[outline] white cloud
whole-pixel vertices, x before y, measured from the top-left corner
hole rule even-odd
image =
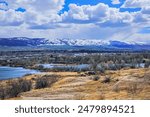
[[[83,21],[86,23],[86,21],[92,22],[96,21],[105,20],[105,19],[107,16],[108,8],[110,8],[106,5],[102,3],[101,3],[99,4],[98,4],[94,6],[88,5],[78,6],[75,4],[70,4],[69,7],[69,11],[64,13],[62,16],[64,21],[69,22],[77,22],[79,23]]]
[[[142,6],[141,11],[135,12],[120,12],[118,8],[113,8],[103,3],[100,3],[96,5],[85,5],[79,6],[75,4],[69,4],[69,11],[64,12],[63,14],[59,15],[58,14],[63,7],[64,3],[64,0],[9,0],[5,0],[9,3],[7,10],[0,10],[0,26],[3,26],[0,29],[0,36],[3,37],[24,36],[25,37],[43,37],[51,39],[60,38],[83,39],[91,39],[114,40],[127,40],[143,41],[147,42],[149,36],[144,36],[144,34],[139,34],[138,31],[143,28],[147,26],[148,27],[150,23],[149,8],[148,6]],[[14,10],[21,7],[27,10],[24,12],[18,12]],[[3,3],[0,7],[4,9],[6,7]],[[115,0],[112,4],[116,4],[119,2]],[[137,0],[129,0],[134,2]],[[141,38],[138,40],[138,35]],[[143,35],[143,40],[142,38]]]
[[[0,26],[16,26],[21,25],[24,21],[23,17],[23,13],[19,12],[17,12],[13,10],[11,10],[11,9],[6,11],[0,10]]]
[[[143,7],[141,12],[144,14],[150,15],[150,6],[146,6],[148,7]]]
[[[120,0],[111,0],[112,2],[112,4],[120,4]]]
[[[8,9],[10,10],[14,10],[14,11],[19,8],[23,8],[27,11],[23,13],[22,12],[23,16],[22,17],[24,18],[24,22],[28,24],[29,26],[33,25],[33,26],[37,25],[41,25],[49,23],[59,22],[61,19],[61,18],[58,14],[58,12],[62,9],[64,4],[64,0],[44,0],[44,3],[43,0],[5,0],[8,4]],[[11,16],[13,17],[12,15],[16,15],[15,14],[11,14]],[[4,14],[6,13],[7,15],[7,12],[4,12]],[[16,12],[16,14],[19,14],[19,13]]]
[[[146,6],[150,6],[150,1],[148,0],[126,0],[122,7],[129,8],[135,8],[140,7],[141,8]]]
[[[24,18],[25,22],[30,25],[40,25],[50,23],[56,23],[60,21],[61,21],[61,17],[57,14],[50,14],[47,16],[48,15],[43,15],[36,13],[38,12],[27,11],[26,13],[25,11]]]
[[[150,11],[150,7],[143,7],[141,11],[134,13],[132,13],[132,14],[134,18],[134,23],[136,23],[138,25],[143,25],[143,27],[148,26],[150,26],[150,14],[149,16]]]
[[[64,0],[44,0],[44,3],[43,0],[5,0],[8,4],[9,7],[13,9],[18,9],[16,8],[21,7],[27,9],[28,11],[32,11],[44,14],[51,13],[56,13],[62,9],[64,4]]]
[[[139,42],[137,43],[141,42],[140,43],[150,44],[150,37],[149,39],[150,35],[150,34],[145,34],[135,33],[131,35],[127,38],[125,39],[128,41],[135,42]]]
[[[64,27],[65,23],[72,24],[70,23],[81,24],[86,24],[90,23],[95,24],[99,26],[106,27],[120,27],[125,26],[132,25],[133,21],[137,21],[140,17],[143,21],[148,17],[143,16],[143,13],[140,14],[138,13],[133,14],[128,12],[121,12],[116,8],[112,8],[107,5],[103,3],[100,3],[96,5],[90,6],[92,5],[85,5],[79,6],[75,4],[70,4],[69,7],[69,11],[66,12],[60,16],[58,13],[63,7],[64,3],[64,0],[45,0],[45,2],[42,1],[44,0],[13,0],[15,1],[10,0],[6,0],[8,3],[8,7],[11,8],[7,11],[14,11],[11,15],[9,15],[13,17],[14,13],[19,14],[21,14],[22,19],[20,20],[24,20],[22,22],[28,24],[29,28],[34,29],[37,27],[37,29],[45,29],[58,27],[59,28]],[[15,10],[13,10],[19,8],[17,7],[21,7],[26,9],[26,12],[23,13],[19,12],[15,12]],[[146,8],[141,11],[146,11]],[[4,16],[5,12],[3,12]],[[20,23],[17,24],[21,24],[21,22]]]
[[[4,3],[0,3],[0,10],[8,10],[8,8],[6,4]]]
[[[115,8],[110,8],[109,6],[102,3],[101,3],[93,6],[88,5],[78,6],[75,4],[71,4],[69,7],[69,11],[64,13],[62,16],[63,21],[67,23],[82,23],[80,24],[92,23],[97,24],[103,26],[112,26],[114,27],[130,25],[128,24],[132,23],[133,19],[132,15],[128,12],[119,12],[119,9]]]

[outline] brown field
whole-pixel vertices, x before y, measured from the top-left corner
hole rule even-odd
[[[142,68],[140,69],[130,69],[114,71],[108,71],[107,70],[105,74],[99,74],[99,79],[97,80],[93,80],[94,75],[82,75],[85,73],[69,72],[51,72],[45,73],[38,75],[34,75],[26,76],[23,78],[32,82],[32,90],[31,90],[27,92],[20,93],[17,97],[13,98],[9,98],[9,99],[18,100],[66,100],[121,100],[128,99],[126,100],[134,99],[145,100],[150,99],[150,69],[148,68],[146,69]],[[48,77],[54,75],[56,75],[58,78],[57,82],[54,83],[49,87],[44,88],[40,89],[35,89],[35,80],[41,77],[45,76],[46,75],[48,79]],[[0,85],[1,84],[2,84],[6,86],[8,85],[8,81],[1,81]],[[106,77],[110,79],[109,80],[105,82],[106,78]]]

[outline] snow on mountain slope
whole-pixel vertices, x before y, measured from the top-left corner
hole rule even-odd
[[[15,37],[11,38],[0,38],[0,46],[9,46],[7,47],[16,46],[14,47],[19,46],[43,46],[47,45],[48,47],[48,45],[53,46],[59,45],[68,46],[96,46],[108,48],[108,47],[111,48],[118,48],[129,49],[127,48],[132,49],[150,49],[150,44],[137,43],[133,42],[129,42],[113,41],[108,41],[96,40],[80,39],[52,39],[38,38],[34,38],[18,37]]]
[[[63,45],[77,46],[85,46],[94,45],[98,46],[103,45],[108,45],[108,42],[103,41],[99,40],[94,40],[80,39],[75,39],[77,40],[69,39],[56,39],[59,40],[60,43],[58,44]]]
[[[32,46],[47,45],[62,45],[77,46],[83,46],[94,45],[98,46],[103,45],[108,45],[108,42],[106,42],[99,40],[92,40],[80,39],[82,40],[75,39],[77,40],[69,39],[52,39],[50,40],[42,38],[33,38],[19,37],[15,37],[13,38],[0,38],[0,45],[3,46],[27,46],[31,45]]]

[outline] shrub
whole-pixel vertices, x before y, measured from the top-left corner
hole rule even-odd
[[[97,81],[101,78],[100,77],[96,75],[96,77],[95,75],[92,79],[95,81]]]
[[[6,90],[7,94],[7,96],[11,98],[12,97],[17,97],[17,95],[21,92],[21,88],[20,84],[16,81],[14,81],[10,83],[10,87]]]
[[[3,99],[17,97],[18,95],[19,94],[23,92],[30,91],[32,87],[32,85],[31,81],[23,80],[16,80],[14,81],[9,81],[9,82],[8,86],[6,86],[0,89],[0,98]]]
[[[102,81],[102,83],[109,83],[111,81],[110,77],[105,77]]]
[[[1,85],[0,92],[0,99],[5,99],[5,94],[4,89]]]
[[[32,87],[32,85],[31,81],[23,80],[22,79],[20,80],[14,81],[10,83],[10,87],[9,87],[7,92],[9,93],[10,97],[17,97],[19,93],[24,92],[30,91]]]
[[[19,80],[20,88],[22,93],[23,92],[30,91],[32,88],[32,82],[27,80]]]
[[[36,84],[35,88],[38,89],[48,87],[48,83],[49,85],[47,78],[40,78],[36,80]]]
[[[89,71],[84,74],[91,76],[89,75],[95,75],[97,73],[93,71]]]
[[[58,80],[56,76],[52,75],[54,76],[44,76],[40,78],[39,77],[36,81],[35,88],[38,89],[49,87]]]
[[[83,73],[82,73],[79,75],[85,77],[87,75]]]

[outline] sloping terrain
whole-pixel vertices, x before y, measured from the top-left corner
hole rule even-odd
[[[78,73],[74,72],[66,72],[48,73],[51,74],[55,74],[60,75],[60,79],[50,87],[42,89],[31,90],[31,91],[20,94],[20,98],[19,99],[29,100],[36,99],[42,99],[51,100],[55,99],[57,100],[61,99],[66,100],[73,100],[71,99],[80,100],[88,99],[93,100],[114,99],[150,99],[150,69],[131,69],[127,70],[113,71],[108,71],[104,74],[98,76],[101,78],[97,81],[95,81],[91,78],[94,76],[87,76],[89,75],[84,76]],[[106,82],[102,82],[105,81],[105,77],[109,77],[111,81]],[[28,76],[29,79],[34,76]]]

